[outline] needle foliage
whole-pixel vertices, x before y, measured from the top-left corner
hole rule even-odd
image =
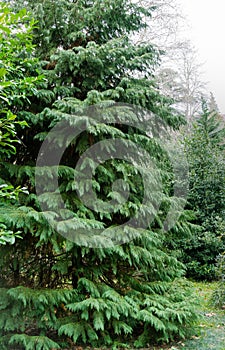
[[[165,242],[167,233],[163,224],[171,205],[175,206],[180,200],[173,195],[173,171],[165,151],[155,143],[152,137],[136,127],[125,123],[127,118],[131,122],[134,115],[127,105],[131,104],[147,109],[162,119],[165,124],[176,130],[183,120],[172,108],[170,101],[161,95],[154,82],[154,70],[159,61],[159,52],[149,43],[134,44],[129,37],[147,25],[145,19],[151,16],[152,9],[146,9],[129,1],[88,0],[66,1],[25,1],[27,8],[38,22],[33,31],[33,40],[44,78],[39,84],[37,90],[22,103],[13,102],[19,120],[25,120],[29,127],[23,130],[17,127],[17,136],[23,141],[19,146],[15,143],[16,154],[4,159],[1,177],[17,186],[26,186],[30,194],[20,193],[19,202],[5,204],[1,211],[1,221],[12,231],[20,230],[22,239],[16,239],[15,244],[0,246],[0,336],[2,349],[20,347],[24,349],[62,349],[75,343],[96,346],[132,341],[138,348],[155,341],[168,341],[178,336],[184,337],[189,326],[195,318],[192,296],[186,283],[181,279],[185,268],[167,248]],[[98,142],[119,139],[126,147],[130,141],[146,151],[157,164],[157,174],[162,180],[162,189],[159,196],[158,192],[150,191],[146,195],[152,202],[160,200],[160,210],[156,211],[155,205],[142,205],[144,194],[144,178],[148,177],[153,189],[155,180],[145,163],[135,167],[131,160],[135,160],[131,153],[130,162],[113,157],[98,166],[90,185],[85,177],[79,174],[79,182],[74,181],[74,169],[83,153]],[[65,143],[64,130],[60,129],[50,142],[51,164],[44,162],[36,168],[36,161],[40,147],[48,132],[62,120],[72,131],[83,130],[67,147],[58,166],[54,158],[55,151]],[[123,241],[125,233],[129,239],[123,244],[112,244],[105,247],[103,235],[95,235],[91,247],[81,232],[108,228],[110,242],[115,234],[118,243]],[[109,210],[97,211],[82,202],[80,197],[90,187],[102,202],[107,202]],[[121,113],[124,117],[124,123],[108,123],[112,107],[122,102]],[[145,229],[125,224],[139,212],[147,224]],[[92,123],[88,107],[96,105],[94,111],[103,114],[103,121]],[[122,192],[112,184],[119,179],[124,179],[129,186],[129,197],[125,197],[126,185]],[[35,172],[41,176],[42,195],[38,198],[35,189]],[[83,170],[95,168],[93,160],[90,156],[83,164]],[[179,222],[178,228],[186,230],[187,219],[184,215]],[[113,146],[105,142],[103,150],[113,154]],[[9,1],[15,11],[25,3]],[[55,190],[52,184],[57,176],[59,188]],[[66,206],[60,209],[60,197]]]

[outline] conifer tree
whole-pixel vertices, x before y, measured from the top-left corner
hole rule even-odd
[[[151,10],[124,0],[109,1],[95,0],[91,1],[37,0],[34,5],[33,1],[26,1],[26,7],[30,9],[38,24],[33,32],[37,58],[41,59],[45,81],[27,105],[18,106],[18,116],[30,124],[26,131],[17,130],[23,141],[23,147],[17,148],[17,154],[4,163],[4,178],[18,185],[27,186],[30,195],[21,194],[19,204],[10,206],[1,213],[2,220],[13,230],[20,230],[23,239],[1,249],[1,309],[0,322],[2,349],[18,344],[25,349],[62,349],[70,344],[110,345],[133,340],[138,348],[152,341],[168,341],[176,336],[184,337],[188,326],[195,319],[190,292],[185,283],[179,280],[185,267],[162,246],[166,235],[163,224],[171,206],[179,202],[172,194],[173,175],[166,155],[150,136],[131,124],[107,123],[110,107],[122,101],[121,109],[127,119],[134,115],[128,104],[146,108],[175,129],[183,121],[170,106],[172,102],[161,96],[154,84],[154,69],[159,60],[159,53],[149,44],[133,45],[128,36],[146,26],[143,18],[151,16]],[[92,210],[80,200],[75,190],[83,191],[84,185],[80,177],[78,185],[74,179],[74,168],[82,154],[98,141],[119,138],[127,145],[134,141],[154,158],[163,179],[162,202],[160,213],[156,213],[154,206],[141,206],[144,188],[140,173],[148,176],[145,163],[139,173],[130,163],[115,157],[100,165],[96,171],[92,185],[97,196],[103,201],[112,200],[117,203],[121,194],[117,188],[112,188],[114,180],[125,179],[130,188],[129,196],[116,210],[97,212]],[[52,153],[51,164],[36,162],[41,145],[49,131],[61,121],[66,121],[72,129],[82,131],[64,152],[59,165],[54,160],[55,149],[64,143],[64,134],[60,128],[49,147]],[[100,235],[97,248],[86,244],[82,234],[75,240],[67,239],[68,235],[81,230],[103,230],[106,226],[123,240],[124,231],[129,239],[123,245],[99,246]],[[120,229],[122,223],[133,217],[142,208],[144,217],[155,216],[145,229],[133,228],[128,225]],[[35,190],[35,172],[42,176],[42,196],[37,197]],[[96,109],[106,120],[91,124],[87,120],[89,110],[91,117]],[[56,211],[59,207],[59,192],[66,206],[57,217]],[[56,192],[51,184],[58,177],[59,188]],[[87,168],[93,166],[93,159],[89,158]],[[15,10],[22,2],[11,3]]]

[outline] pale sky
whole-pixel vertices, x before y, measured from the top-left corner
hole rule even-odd
[[[216,0],[212,1],[206,0],[178,0],[184,13],[187,17],[190,27],[188,34],[192,43],[194,44],[199,53],[199,61],[204,63],[203,68],[204,75],[203,79],[208,82],[208,90],[213,92],[214,95],[221,113],[225,114],[225,0]]]

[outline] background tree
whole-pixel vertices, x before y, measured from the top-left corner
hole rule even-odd
[[[224,124],[222,124],[220,118],[217,113],[209,110],[205,102],[203,102],[203,111],[200,117],[196,120],[190,133],[186,138],[186,146],[190,169],[190,186],[189,205],[197,214],[197,222],[202,228],[201,232],[198,231],[194,237],[187,241],[183,240],[185,256],[185,261],[188,265],[188,272],[189,276],[200,279],[215,279],[215,265],[218,254],[224,251],[224,233],[225,205],[225,180],[224,175],[225,171],[224,164]]]
[[[151,11],[129,1],[83,1],[36,1],[26,1],[26,7],[30,9],[38,24],[34,31],[34,40],[36,47],[36,56],[41,59],[46,82],[30,99],[30,104],[18,105],[18,116],[26,120],[30,129],[16,131],[23,144],[4,166],[4,179],[29,188],[29,195],[21,194],[19,204],[9,207],[1,213],[5,223],[13,230],[20,230],[23,240],[16,240],[14,245],[1,248],[1,310],[1,347],[8,349],[16,343],[27,349],[47,349],[68,347],[72,343],[83,343],[95,346],[103,343],[107,346],[134,339],[136,347],[144,346],[151,341],[169,340],[176,336],[185,336],[188,327],[195,317],[190,292],[185,283],[177,280],[184,272],[184,267],[163,245],[165,234],[162,223],[173,203],[179,200],[173,197],[171,166],[164,152],[152,139],[137,128],[117,123],[107,124],[107,118],[110,108],[106,109],[105,123],[87,124],[87,106],[94,105],[99,113],[118,102],[135,105],[146,108],[162,119],[168,125],[176,129],[183,121],[171,106],[171,101],[159,94],[153,80],[154,71],[158,61],[159,52],[150,43],[136,45],[129,39],[131,34],[144,28],[146,24],[143,18],[151,15]],[[81,155],[95,143],[104,139],[120,138],[124,143],[133,141],[152,156],[163,179],[162,203],[161,212],[155,214],[155,207],[142,207],[143,191],[143,181],[139,172],[129,163],[113,158],[97,168],[93,183],[96,195],[103,200],[114,199],[120,203],[118,191],[112,191],[113,181],[124,178],[130,186],[130,195],[123,205],[109,212],[94,212],[83,204],[75,191],[86,186],[85,180],[74,183],[74,168]],[[60,121],[67,121],[71,130],[76,130],[85,125],[85,130],[65,151],[59,166],[53,160],[51,165],[45,163],[36,169],[43,177],[42,208],[35,192],[35,171],[36,159],[42,142],[46,135]],[[63,237],[80,229],[101,229],[105,227],[111,228],[111,232],[123,236],[125,232],[131,240],[122,245],[98,248],[85,247],[85,239],[78,236],[76,243]],[[127,224],[122,231],[119,226],[134,215],[141,208],[146,218],[153,215],[155,219],[146,230],[132,229]],[[50,146],[53,155],[65,138],[61,129]],[[56,215],[60,192],[67,209]],[[59,177],[59,190],[55,192],[49,185],[55,177]],[[125,118],[132,120],[133,113],[125,108]],[[148,177],[147,168],[143,165],[141,171]],[[12,6],[19,7],[25,4],[19,1]],[[90,158],[86,165],[87,169],[92,163]],[[188,218],[184,218],[184,228]],[[96,243],[101,243],[101,235]]]
[[[178,1],[174,0],[160,1],[161,0],[143,1],[136,0],[138,3],[145,7],[151,6],[152,10],[152,14],[151,18],[146,18],[146,22],[150,25],[142,30],[140,34],[134,37],[134,41],[146,43],[150,42],[157,46],[161,53],[161,63],[154,73],[160,90],[164,94],[174,100],[175,108],[181,112],[185,117],[189,125],[195,117],[201,113],[201,97],[208,99],[207,87],[207,83],[203,80],[202,71],[203,64],[198,61],[198,52],[194,46],[187,37],[189,30],[188,22],[183,13]]]
[[[159,88],[163,91],[165,95],[174,99],[174,103],[176,107],[185,118],[188,124],[191,124],[201,112],[201,104],[202,97],[208,99],[208,95],[206,86],[207,84],[203,81],[201,69],[203,65],[198,62],[197,56],[197,51],[189,41],[184,41],[182,42],[177,42],[177,47],[174,47],[171,51],[171,55],[169,54],[163,65],[159,70],[157,77]]]
[[[219,109],[214,95],[211,91],[210,93],[210,97],[209,101],[208,106],[209,111],[212,112],[217,113],[219,117]]]
[[[163,50],[166,55],[169,55],[173,48],[177,47],[178,40],[181,29],[185,24],[185,19],[183,15],[180,6],[176,0],[167,0],[163,1],[159,0],[135,0],[134,2],[146,8],[152,8],[151,17],[146,17],[146,21],[149,25],[141,31],[137,37],[139,41],[144,42],[150,42],[152,43],[162,50]]]

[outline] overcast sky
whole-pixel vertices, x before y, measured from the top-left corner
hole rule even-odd
[[[225,0],[216,0],[212,1],[206,0],[177,0],[181,5],[183,12],[187,17],[190,29],[188,35],[195,46],[199,53],[199,61],[204,63],[203,69],[204,73],[204,80],[208,81],[208,90],[213,92],[214,95],[221,113],[225,114]]]

